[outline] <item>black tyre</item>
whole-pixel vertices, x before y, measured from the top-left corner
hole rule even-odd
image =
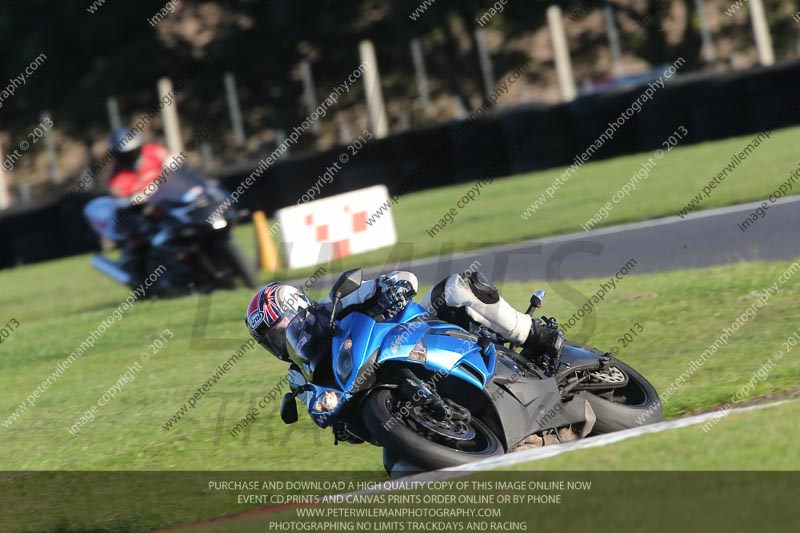
[[[624,387],[602,394],[589,393],[585,391],[581,394],[585,397],[592,407],[596,416],[596,421],[591,434],[604,434],[663,421],[663,410],[656,390],[644,377],[631,367],[616,359],[610,364],[628,376],[628,382]]]
[[[365,402],[363,413],[364,421],[368,429],[377,440],[394,455],[403,459],[423,469],[430,470],[461,465],[490,457],[503,455],[505,451],[499,439],[485,424],[473,417],[468,424],[476,435],[469,440],[453,440],[442,437],[436,442],[425,437],[410,426],[407,417],[401,416],[399,406],[403,402],[395,398],[390,389],[379,389],[371,394]]]
[[[255,273],[249,264],[245,260],[243,255],[237,246],[233,243],[229,241],[225,241],[220,244],[220,254],[227,267],[229,268],[233,275],[241,277],[247,287],[254,290],[258,286],[258,281]]]

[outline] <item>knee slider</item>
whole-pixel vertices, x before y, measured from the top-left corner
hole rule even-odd
[[[474,296],[478,298],[478,300],[485,304],[493,304],[499,302],[500,296],[498,289],[490,282],[488,278],[479,271],[474,272],[470,272],[466,279],[467,282]]]

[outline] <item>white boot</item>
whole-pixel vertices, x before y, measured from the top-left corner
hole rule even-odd
[[[441,319],[469,329],[469,320],[481,324],[510,342],[519,345],[534,352],[557,356],[563,343],[563,333],[545,326],[528,315],[515,310],[509,303],[500,296],[496,288],[479,272],[452,275],[436,285],[423,298],[422,304],[427,310]]]

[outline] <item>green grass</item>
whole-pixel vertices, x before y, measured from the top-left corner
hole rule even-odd
[[[250,350],[177,425],[167,432],[161,426],[248,337],[242,319],[251,291],[243,289],[215,294],[210,300],[208,326],[204,335],[194,335],[198,296],[168,301],[145,301],[137,303],[40,397],[37,403],[8,428],[0,426],[4,453],[0,457],[0,469],[85,470],[119,469],[132,470],[218,470],[373,469],[380,467],[379,449],[367,446],[332,446],[332,435],[316,428],[305,418],[287,429],[277,418],[277,403],[271,403],[247,436],[231,437],[226,431],[246,414],[252,400],[266,394],[284,375],[286,367],[262,350]],[[592,315],[597,320],[592,335],[576,326],[568,336],[608,349],[637,321],[645,331],[619,354],[663,390],[753,301],[756,292],[772,284],[789,264],[783,263],[747,263],[707,269],[625,277]],[[0,347],[0,424],[126,296],[126,291],[90,269],[85,256],[0,273],[3,323],[14,317],[22,324]],[[787,282],[779,293],[669,399],[664,409],[671,418],[726,402],[797,327],[796,312],[799,293],[798,278]],[[103,395],[166,327],[175,336],[109,404],[100,409],[95,421],[74,437],[66,429]],[[564,289],[533,281],[529,283],[507,283],[501,289],[514,306],[523,307],[531,290],[542,287],[550,290],[544,311],[566,320],[582,303]],[[750,394],[756,396],[792,390],[800,377],[800,360],[787,356]],[[569,284],[584,295],[593,295],[602,280],[580,280]]]
[[[484,246],[488,243],[508,243],[545,236],[581,231],[583,225],[620,189],[653,153],[645,153],[586,163],[532,216],[525,221],[520,216],[567,167],[561,167],[495,180],[481,189],[481,194],[457,214],[454,222],[432,238],[425,233],[475,184],[465,183],[403,195],[392,210],[400,244],[391,252],[391,259],[419,258],[437,254],[454,243],[456,251]],[[752,140],[753,134],[719,141],[677,147],[666,154],[651,171],[647,179],[640,182],[630,196],[619,202],[597,227],[675,215],[715,176]],[[701,210],[751,201],[764,200],[799,166],[796,148],[800,128],[796,127],[776,131],[727,177],[697,209]],[[388,264],[388,251],[380,250],[344,259],[343,268],[373,264]],[[250,226],[241,229],[248,234],[241,242],[253,246]]]

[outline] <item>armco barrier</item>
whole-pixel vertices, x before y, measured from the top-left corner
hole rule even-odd
[[[570,165],[606,128],[642,92],[643,86],[631,88],[583,97],[571,103],[546,106],[533,104],[504,109],[469,124],[453,122],[406,132],[370,142],[339,171],[333,181],[323,187],[319,198],[384,183],[395,194],[481,179],[489,167],[496,166],[498,176]],[[790,115],[782,111],[797,97],[796,80],[800,78],[800,61],[732,73],[681,73],[671,80],[594,155],[593,160],[656,149],[662,140],[682,124],[691,132],[687,142],[700,142],[758,132],[779,117],[778,127],[800,124],[800,114]],[[13,213],[0,218],[0,268],[87,252],[98,246],[80,211],[91,196],[75,197],[57,210],[54,204],[23,213]],[[295,204],[327,167],[337,161],[343,147],[336,147],[326,151],[297,157],[273,165],[240,199],[237,208],[271,212]],[[219,178],[230,191],[250,174],[249,169]],[[509,147],[527,130],[533,133],[532,139],[512,154]]]

